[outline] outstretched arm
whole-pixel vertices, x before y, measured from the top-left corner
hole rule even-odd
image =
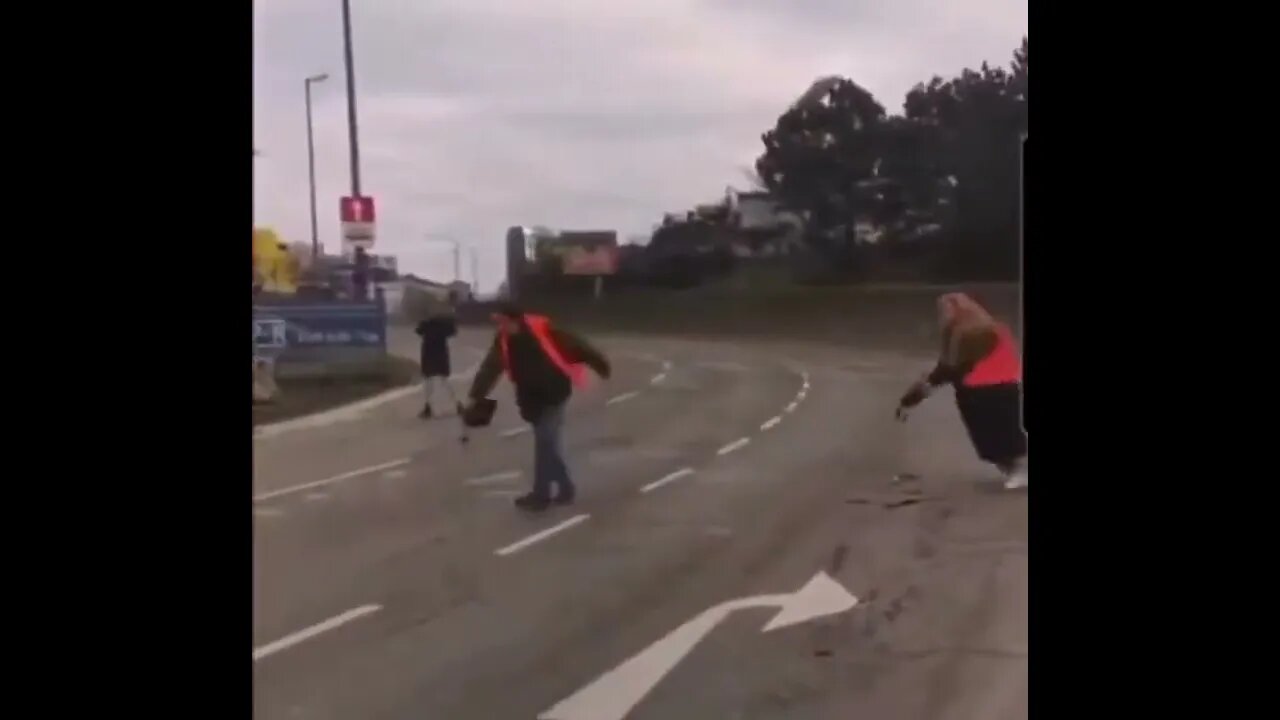
[[[934,389],[941,385],[960,382],[980,360],[988,355],[994,350],[997,340],[995,333],[983,332],[969,335],[960,339],[960,344],[954,353],[944,353],[944,359],[939,360],[932,370],[911,386],[900,400],[899,407],[904,409],[916,406],[931,394]],[[954,356],[954,362],[949,362],[945,359],[947,355]],[[944,339],[944,346],[950,340]]]
[[[611,365],[605,355],[580,336],[565,330],[552,327],[551,332],[553,340],[571,362],[581,362],[586,364],[602,378],[608,379],[611,374]]]

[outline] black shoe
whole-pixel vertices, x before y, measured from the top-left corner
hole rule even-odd
[[[541,496],[531,492],[515,499],[514,504],[519,508],[530,511],[543,511],[549,508],[551,500],[545,496]]]
[[[433,411],[431,406],[428,402],[423,408],[419,414],[419,417],[423,419],[430,419],[433,415]]]
[[[552,498],[552,502],[557,505],[570,505],[574,503],[576,496],[576,491],[572,489],[565,490],[563,489]]]

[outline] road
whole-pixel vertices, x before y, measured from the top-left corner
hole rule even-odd
[[[1001,491],[990,471],[974,459],[947,393],[940,393],[902,426],[891,421],[895,398],[929,361],[890,354],[813,347],[600,338],[615,363],[614,378],[580,393],[571,404],[565,444],[580,493],[578,504],[533,516],[513,509],[511,498],[528,487],[532,437],[521,429],[505,382],[495,425],[462,446],[454,418],[418,420],[419,397],[402,397],[358,413],[254,439],[254,706],[257,720],[368,720],[534,718],[561,720],[700,720],[718,718],[1013,720],[1027,715],[1027,494]],[[802,587],[828,593],[826,614],[761,632],[797,609]],[[484,337],[466,332],[454,363],[473,365]],[[396,337],[397,348],[411,351],[410,338]]]

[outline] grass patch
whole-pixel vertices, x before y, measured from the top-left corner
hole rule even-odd
[[[253,404],[253,426],[268,424],[320,412],[364,399],[389,390],[413,384],[420,379],[418,363],[398,357],[388,357],[381,372],[375,371],[364,377],[332,377],[284,379],[277,381],[281,392],[273,403]]]
[[[759,288],[744,290],[722,287],[684,291],[622,290],[594,302],[591,298],[546,297],[526,300],[527,306],[571,327],[588,332],[609,332],[701,337],[792,340],[832,344],[933,351],[937,344],[936,298],[941,292],[967,291],[995,314],[1018,328],[1020,321],[1019,287],[1014,283],[958,286],[891,285]]]

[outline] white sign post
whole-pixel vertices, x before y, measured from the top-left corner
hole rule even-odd
[[[705,611],[539,716],[539,720],[622,720],[660,681],[683,658],[724,619],[738,609],[776,606],[781,609],[761,630],[766,632],[849,610],[857,604],[857,598],[821,570],[803,587],[792,593],[755,596],[728,601]]]

